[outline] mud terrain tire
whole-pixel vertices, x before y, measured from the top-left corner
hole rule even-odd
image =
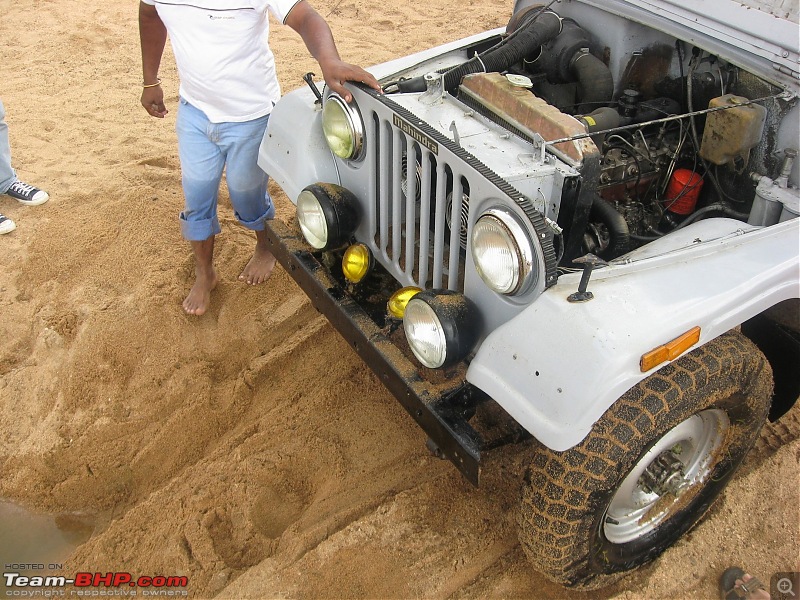
[[[588,436],[579,445],[560,453],[538,445],[534,450],[523,486],[518,522],[521,544],[534,567],[548,577],[568,587],[592,589],[613,583],[621,574],[656,558],[701,519],[721,492],[756,439],[768,412],[772,391],[772,371],[762,353],[742,334],[733,330],[660,369],[623,395],[598,421]],[[684,462],[688,474],[677,491],[642,489],[641,469],[653,472],[654,457],[661,452]],[[619,517],[620,506],[639,506],[631,498],[649,505],[645,514],[629,508],[624,527],[609,514]],[[705,451],[692,450],[705,443]]]

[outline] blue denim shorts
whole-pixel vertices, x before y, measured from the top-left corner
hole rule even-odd
[[[259,147],[267,126],[269,115],[251,121],[238,123],[211,123],[204,113],[181,98],[176,123],[185,205],[180,215],[182,236],[189,241],[202,241],[221,232],[217,212],[219,187],[224,169],[231,202],[237,219],[246,228],[258,231],[264,229],[264,221],[274,217],[275,210],[267,189],[268,176],[257,164]]]

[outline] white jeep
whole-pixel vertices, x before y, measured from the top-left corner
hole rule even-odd
[[[285,96],[274,109],[258,162],[297,205],[296,219],[269,222],[269,239],[278,260],[427,433],[432,448],[478,485],[482,454],[502,443],[522,440],[528,466],[518,517],[522,545],[536,569],[567,586],[595,588],[658,556],[701,518],[732,476],[765,421],[784,414],[799,396],[800,198],[796,155],[800,133],[798,4],[793,0],[705,0],[689,3],[666,0],[565,0],[544,5],[517,0],[508,26],[370,68],[384,88],[384,95],[352,83],[350,104],[314,82]]]

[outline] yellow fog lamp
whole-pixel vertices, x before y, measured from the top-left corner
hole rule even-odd
[[[402,319],[404,315],[406,306],[411,299],[417,294],[423,291],[420,287],[410,286],[399,289],[388,299],[387,308],[390,314],[398,319]]]
[[[366,245],[359,243],[349,246],[343,255],[342,264],[342,270],[346,279],[352,283],[359,283],[370,272],[373,262],[372,253]]]
[[[646,372],[665,362],[674,360],[699,341],[700,338],[701,328],[696,326],[672,340],[642,355],[640,361],[640,366],[641,372]]]

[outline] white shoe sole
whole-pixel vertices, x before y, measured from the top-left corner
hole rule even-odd
[[[13,198],[20,203],[29,206],[37,206],[46,203],[49,199],[49,194],[41,190],[39,198],[35,198],[31,200],[24,200],[17,198]]]
[[[9,233],[15,229],[16,225],[13,220],[7,218],[0,223],[0,235]]]

